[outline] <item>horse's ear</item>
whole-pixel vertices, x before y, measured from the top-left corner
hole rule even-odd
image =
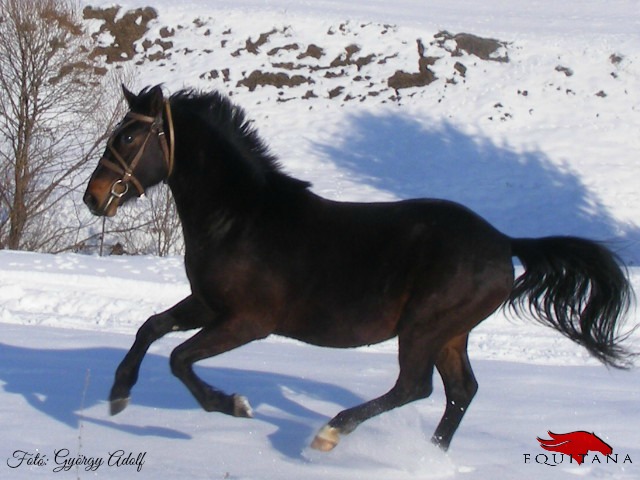
[[[126,100],[128,104],[130,109],[132,109],[134,104],[137,99],[137,97],[135,94],[128,90],[124,84],[121,84],[122,88],[125,99]]]
[[[158,115],[162,112],[164,104],[164,98],[162,88],[160,85],[155,85],[149,92],[150,97],[150,101],[151,115]]]

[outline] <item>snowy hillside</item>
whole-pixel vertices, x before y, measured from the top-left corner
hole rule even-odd
[[[610,241],[629,265],[633,287],[640,292],[640,180],[640,2],[633,0],[553,2],[439,0],[383,2],[260,0],[170,2],[166,0],[109,2],[85,0],[87,24],[96,37],[96,53],[112,68],[130,67],[137,88],[162,82],[170,93],[182,88],[219,89],[243,107],[288,172],[314,183],[315,192],[334,199],[368,201],[426,196],[453,199],[471,207],[512,237],[572,234]],[[110,418],[105,400],[115,371],[143,320],[189,294],[180,258],[59,256],[0,251],[0,445],[2,478],[168,478],[172,476],[199,479],[489,479],[640,478],[640,376],[637,369],[627,372],[606,370],[581,349],[549,329],[498,313],[473,331],[469,351],[481,387],[447,455],[432,447],[428,441],[445,405],[439,381],[433,396],[366,422],[328,455],[307,449],[316,430],[340,410],[386,392],[397,376],[395,342],[352,350],[322,349],[275,337],[201,363],[198,372],[213,384],[248,396],[256,412],[253,420],[204,413],[168,369],[168,354],[187,334],[172,335],[151,347],[127,411]],[[619,455],[619,463],[550,466],[524,460],[544,452],[535,441],[550,431],[588,430],[600,435]],[[55,471],[67,450],[69,458],[104,460],[94,472],[84,466]],[[640,338],[636,332],[629,343],[640,351]],[[113,465],[130,454],[133,465]],[[44,465],[27,464],[38,454]],[[634,310],[628,324],[639,322]]]
[[[640,16],[637,2],[615,2],[603,12],[598,1],[562,20],[568,7],[558,8],[555,22],[546,23],[554,2],[544,2],[530,12],[531,31],[506,29],[511,14],[521,21],[522,12],[512,9],[503,18],[463,1],[458,9],[474,21],[445,23],[437,16],[439,3],[407,2],[398,5],[415,16],[407,25],[389,21],[402,16],[394,11],[387,20],[380,2],[356,15],[348,6],[344,15],[337,1],[325,6],[326,14],[305,14],[308,2],[238,2],[234,8],[186,5],[169,8],[158,2],[153,13],[147,10],[107,10],[95,7],[85,12],[102,48],[96,51],[109,61],[122,57],[135,66],[135,88],[163,82],[170,92],[181,88],[220,89],[244,107],[273,151],[291,173],[314,182],[316,192],[337,199],[371,200],[425,196],[455,199],[478,211],[504,231],[514,236],[576,234],[620,242],[621,253],[632,262],[640,258],[640,235],[637,228],[638,191],[632,179],[638,175],[640,111],[638,36],[628,32]],[[117,37],[117,31],[130,32],[130,24],[146,26]],[[481,22],[477,15],[485,15],[483,28],[468,30]],[[451,14],[452,6],[442,7],[444,20]],[[502,11],[506,2],[495,2],[494,10]],[[626,8],[626,22],[619,17]]]

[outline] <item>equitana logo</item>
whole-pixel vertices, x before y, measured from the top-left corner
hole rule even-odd
[[[594,464],[633,464],[632,459],[628,453],[614,453],[613,448],[594,433],[583,431],[578,431],[560,434],[547,431],[549,439],[537,438],[541,448],[550,453],[542,453],[534,454],[524,453],[524,464],[538,464],[553,467],[573,464],[582,465],[583,463]]]

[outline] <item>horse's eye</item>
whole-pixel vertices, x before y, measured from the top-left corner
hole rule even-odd
[[[133,136],[131,135],[124,135],[122,138],[122,142],[127,145],[133,143]]]

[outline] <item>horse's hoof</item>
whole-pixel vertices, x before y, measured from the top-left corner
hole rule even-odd
[[[339,442],[340,438],[338,429],[329,425],[325,425],[317,434],[313,440],[310,446],[314,449],[325,452],[331,451]]]
[[[110,413],[112,416],[117,414],[121,412],[128,406],[130,398],[126,397],[127,398],[112,399],[110,402]]]
[[[233,416],[238,417],[253,418],[253,411],[246,397],[240,395],[234,394],[233,397],[234,408],[233,409]]]

